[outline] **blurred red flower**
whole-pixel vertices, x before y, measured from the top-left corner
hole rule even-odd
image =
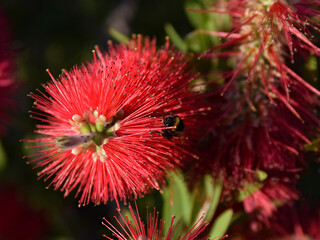
[[[286,65],[287,54],[286,49],[291,53],[291,59],[293,60],[294,49],[303,49],[313,54],[320,55],[320,49],[311,42],[312,32],[319,24],[309,18],[318,17],[320,12],[316,8],[320,6],[320,0],[297,1],[293,4],[289,1],[230,1],[221,9],[210,9],[205,12],[221,12],[228,13],[232,19],[233,29],[230,33],[216,32],[208,32],[211,34],[226,37],[225,42],[208,50],[202,56],[211,57],[215,50],[221,50],[223,54],[216,53],[217,56],[227,57],[231,59],[235,67],[232,71],[220,73],[220,75],[226,82],[224,86],[209,94],[214,106],[212,113],[212,127],[209,131],[212,139],[211,155],[214,159],[210,164],[216,169],[227,168],[227,175],[237,176],[243,172],[258,169],[289,169],[301,167],[305,162],[301,155],[304,149],[304,144],[309,144],[319,131],[318,127],[320,122],[316,115],[317,108],[319,108],[319,100],[320,92],[299,76]],[[206,169],[206,164],[202,167]]]
[[[275,240],[315,240],[320,239],[320,213],[319,204],[315,205],[305,199],[300,199],[300,200],[280,207],[273,215],[269,220],[268,226],[263,227],[260,231],[256,232],[249,231],[249,227],[242,223],[233,226],[229,231],[233,233],[230,239],[233,240],[254,240],[258,239]]]
[[[275,217],[271,224],[272,231],[273,231],[275,236],[280,236],[274,239],[282,240],[287,239],[320,239],[320,212],[319,203],[316,207],[306,200],[302,200],[293,204],[281,207]]]
[[[8,121],[9,118],[8,111],[10,107],[14,106],[13,95],[15,87],[14,72],[14,64],[12,52],[10,47],[11,39],[10,33],[8,27],[8,23],[4,13],[4,9],[0,8],[0,104],[0,136],[5,132],[5,125]]]
[[[211,9],[206,12],[224,12],[229,14],[232,21],[233,29],[230,33],[222,32],[207,32],[208,34],[220,36],[227,40],[223,43],[208,50],[201,56],[208,57],[215,56],[232,59],[236,68],[224,76],[228,81],[222,93],[223,95],[231,85],[232,82],[239,79],[248,80],[245,85],[248,90],[254,91],[258,90],[257,95],[267,96],[271,103],[277,98],[286,105],[289,110],[299,118],[299,116],[290,102],[290,86],[294,84],[306,89],[319,96],[320,92],[300,77],[286,65],[286,61],[289,55],[287,51],[288,49],[291,56],[291,61],[294,62],[294,53],[300,53],[303,55],[310,53],[320,56],[320,49],[312,43],[313,33],[318,31],[319,24],[311,18],[318,18],[320,11],[316,9],[320,6],[320,1],[316,0],[298,1],[293,4],[289,1],[246,1],[229,0],[224,9]],[[215,53],[214,50],[223,50],[219,53]],[[279,91],[280,86],[284,92]]]
[[[212,121],[212,126],[208,130],[208,149],[194,172],[196,176],[200,172],[209,172],[224,180],[224,189],[223,196],[230,200],[235,198],[251,184],[265,186],[244,201],[245,211],[257,214],[256,218],[267,223],[277,208],[273,200],[279,200],[283,203],[288,202],[296,197],[295,189],[296,173],[288,180],[293,185],[289,187],[281,183],[276,184],[279,188],[273,187],[270,183],[279,181],[283,175],[299,172],[307,163],[304,154],[305,144],[310,144],[312,140],[318,136],[320,122],[317,115],[320,92],[304,79],[294,72],[288,64],[288,60],[294,61],[294,57],[302,57],[306,59],[311,55],[320,56],[320,50],[312,41],[313,35],[319,28],[319,24],[312,19],[319,18],[319,11],[320,1],[315,0],[299,1],[282,1],[274,0],[268,1],[230,0],[216,8],[193,11],[225,13],[229,15],[232,23],[232,30],[228,32],[216,32],[204,31],[205,33],[218,36],[223,38],[222,43],[213,47],[200,56],[204,58],[218,57],[233,64],[230,70],[214,73],[215,79],[209,82],[212,86],[208,96],[214,107],[209,117]],[[267,174],[265,181],[260,181],[258,172],[276,172],[275,176]]]

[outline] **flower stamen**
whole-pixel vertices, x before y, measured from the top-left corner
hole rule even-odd
[[[100,161],[105,161],[108,157],[103,147],[109,140],[111,138],[117,137],[115,132],[120,128],[120,124],[121,120],[119,119],[123,114],[122,110],[108,121],[105,115],[99,115],[98,111],[94,110],[89,114],[86,110],[82,117],[77,114],[73,115],[71,120],[69,122],[73,129],[77,134],[69,136],[59,136],[55,138],[55,145],[59,150],[59,152],[70,150],[72,154],[77,155],[81,153],[85,153],[89,151],[89,150],[93,151],[92,155],[94,162],[99,157]],[[91,121],[89,117],[92,117],[95,120]]]

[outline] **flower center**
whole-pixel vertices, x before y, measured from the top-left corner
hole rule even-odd
[[[71,120],[69,121],[72,128],[78,134],[67,136],[60,136],[55,138],[56,147],[61,151],[71,150],[71,153],[75,155],[82,153],[83,154],[89,151],[93,152],[92,156],[95,161],[98,157],[101,161],[105,161],[108,157],[103,147],[109,140],[111,138],[117,137],[115,132],[120,128],[120,122],[123,115],[123,111],[118,112],[115,116],[108,120],[106,118],[104,115],[100,115],[96,109],[95,111],[86,112],[81,116],[77,114],[73,115]]]

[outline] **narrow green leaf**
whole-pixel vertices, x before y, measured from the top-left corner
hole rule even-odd
[[[176,31],[173,26],[169,23],[166,23],[164,27],[167,35],[168,35],[170,39],[173,43],[179,50],[183,52],[187,52],[187,46],[183,39],[180,36]]]
[[[129,38],[125,35],[113,28],[110,28],[109,31],[108,31],[111,36],[117,41],[121,43],[128,44],[129,40]]]
[[[193,206],[191,197],[189,191],[185,182],[182,174],[174,174],[174,181],[177,187],[178,187],[178,191],[181,197],[180,199],[183,200],[179,203],[176,204],[181,204],[183,211],[182,211],[184,219],[187,225],[189,225],[191,224],[192,216],[192,212]]]
[[[172,216],[175,216],[175,222],[181,221],[178,228],[182,230],[186,225],[190,225],[192,220],[193,198],[190,194],[184,181],[183,177],[181,173],[170,173],[168,179],[169,183],[167,187],[163,191],[163,218],[166,223],[164,226],[165,233],[169,229]]]
[[[208,176],[206,176],[205,179],[205,187],[208,197],[212,198],[211,199],[211,203],[206,214],[205,219],[206,221],[210,221],[213,217],[218,206],[222,190],[222,181],[216,181],[214,184],[212,178]]]
[[[2,141],[0,141],[0,171],[1,171],[6,167],[7,159],[7,158],[4,147],[3,146]]]
[[[232,209],[228,209],[226,210],[218,216],[213,225],[209,233],[209,235],[211,238],[215,238],[219,239],[219,238],[223,237],[227,230],[229,226],[232,219],[233,214],[233,210]]]
[[[191,24],[197,29],[204,29],[206,22],[206,14],[208,13],[203,13],[191,11],[194,10],[199,10],[203,9],[203,5],[200,1],[196,0],[187,0],[185,3],[186,14]]]
[[[197,215],[193,215],[193,224],[190,225],[195,225],[198,220],[200,219],[203,214],[205,214],[203,220],[202,218],[202,222],[205,221],[210,222],[212,219],[219,203],[220,197],[222,190],[222,182],[220,181],[214,182],[214,181],[211,175],[205,175],[203,178],[203,188],[199,185],[200,190],[203,194],[204,195],[200,198],[203,199],[199,202],[200,201],[194,201],[193,206],[194,207],[193,212],[193,213]],[[196,198],[199,199],[199,196]]]

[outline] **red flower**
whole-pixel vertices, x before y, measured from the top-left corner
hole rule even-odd
[[[275,170],[284,172],[297,171],[307,164],[304,157],[304,145],[309,143],[317,135],[320,122],[311,112],[314,110],[314,106],[319,104],[317,98],[306,89],[299,88],[295,85],[291,85],[291,103],[296,109],[297,114],[305,121],[300,120],[289,110],[285,104],[278,99],[274,99],[274,104],[270,103],[266,97],[256,98],[252,98],[257,102],[250,102],[245,100],[242,96],[247,94],[242,92],[234,83],[223,97],[220,95],[221,91],[217,91],[211,94],[211,101],[215,104],[212,113],[208,118],[213,122],[208,134],[211,142],[202,156],[196,169],[195,174],[199,172],[212,173],[218,177],[226,178],[226,184],[225,189],[232,190],[240,189],[249,182],[254,182],[257,180],[256,173],[259,169],[263,171]],[[233,195],[228,193],[226,191],[226,195]]]
[[[67,196],[72,190],[77,189],[77,195],[81,195],[79,204],[88,204],[90,200],[96,204],[105,203],[114,199],[118,202],[118,198],[125,200],[132,197],[136,198],[141,196],[151,188],[159,189],[159,182],[164,183],[165,170],[173,169],[181,164],[188,157],[198,157],[188,151],[197,138],[197,119],[207,108],[200,108],[197,96],[190,91],[188,85],[195,77],[190,73],[188,64],[184,55],[169,48],[168,40],[165,47],[157,51],[155,41],[141,40],[140,35],[137,40],[132,40],[128,46],[109,46],[109,54],[104,55],[97,49],[98,60],[94,52],[94,62],[63,73],[59,80],[54,79],[50,74],[52,81],[43,86],[49,96],[43,93],[30,95],[35,100],[36,113],[33,117],[46,123],[38,125],[36,131],[43,137],[29,142],[38,142],[36,148],[42,148],[35,155],[38,166],[44,168],[39,172],[40,177],[47,176],[45,180],[53,177],[52,183],[56,189],[61,188]]]
[[[164,227],[164,223],[161,218],[159,221],[159,214],[154,207],[153,214],[148,212],[148,207],[147,210],[147,222],[146,226],[140,218],[139,213],[136,206],[136,215],[134,212],[130,204],[129,206],[130,214],[132,220],[129,220],[128,216],[123,216],[120,214],[121,219],[115,218],[120,226],[119,230],[108,221],[109,220],[104,219],[103,225],[105,225],[113,234],[118,240],[125,240],[129,239],[134,240],[164,240],[162,239],[170,240],[175,239],[174,236],[176,228],[173,224],[174,224],[174,215],[171,221],[170,227],[167,233],[163,232]],[[208,237],[200,237],[199,235],[204,232],[207,223],[202,221],[202,216],[191,229],[186,232],[180,233],[178,239],[183,240],[191,240],[196,239],[200,240],[205,239]],[[110,239],[113,239],[105,235],[103,236]],[[220,239],[220,240],[224,239],[226,236]],[[123,223],[120,222],[122,219]]]
[[[308,38],[312,38],[312,28],[316,28],[320,25],[311,19],[311,17],[319,17],[320,11],[313,8],[320,7],[320,0],[304,0],[302,1],[297,1],[291,5],[286,1],[273,1],[270,5],[266,3],[268,10],[266,20],[270,25],[273,32],[274,38],[279,38],[276,40],[283,40],[281,44],[287,45],[290,51],[293,60],[294,48],[303,48],[319,56],[320,56],[320,49],[311,42]],[[282,35],[285,38],[280,39]]]
[[[212,48],[202,55],[206,57],[216,56],[229,58],[234,64],[233,70],[219,74],[226,81],[224,86],[219,85],[216,91],[209,94],[214,105],[210,135],[213,142],[205,164],[199,163],[199,167],[207,171],[211,169],[226,178],[232,178],[236,184],[235,188],[244,181],[252,181],[251,173],[259,169],[264,171],[272,169],[276,169],[285,171],[300,168],[305,162],[303,156],[304,144],[309,143],[319,132],[319,120],[316,116],[316,109],[319,105],[320,92],[309,84],[286,65],[286,60],[289,55],[287,50],[293,54],[293,49],[300,47],[320,56],[319,48],[311,43],[310,29],[318,25],[309,19],[313,13],[317,17],[319,12],[313,9],[307,10],[311,2],[318,2],[314,7],[319,6],[319,1],[307,1],[303,4],[295,4],[297,10],[286,1],[236,1],[228,1],[225,9],[211,9],[206,12],[222,11],[230,14],[234,29],[231,33],[211,32],[211,34],[226,37],[226,42]],[[215,55],[214,50],[222,50]],[[211,164],[211,168],[206,167]]]
[[[291,186],[295,185],[291,183],[295,181],[292,179],[287,179],[287,183],[283,181],[273,179],[270,177],[271,180],[268,180],[261,189],[259,189],[243,200],[243,205],[245,212],[252,216],[250,225],[251,229],[256,232],[261,228],[261,222],[269,226],[272,218],[277,212],[279,206],[285,205],[289,203],[298,197],[297,191]]]
[[[0,7],[0,104],[1,102],[0,109],[0,135],[4,134],[5,128],[5,123],[7,123],[9,118],[8,113],[8,109],[13,106],[13,101],[12,97],[13,91],[15,87],[14,80],[14,66],[12,54],[11,55],[10,50],[9,44],[11,41],[10,32],[9,34],[7,19],[6,19],[2,9]]]
[[[299,88],[295,85],[291,85],[291,102],[295,107],[297,112],[304,122],[299,119],[278,99],[274,99],[274,105],[266,98],[252,98],[257,102],[251,103],[242,97],[241,91],[234,83],[224,95],[220,96],[221,90],[211,94],[211,99],[215,106],[212,111],[212,115],[207,117],[212,120],[212,126],[208,134],[211,143],[203,155],[194,171],[193,176],[197,176],[201,173],[211,173],[217,178],[223,179],[224,186],[222,196],[226,200],[233,202],[241,192],[250,190],[250,186],[258,186],[259,190],[243,201],[244,209],[251,217],[251,226],[252,230],[258,230],[262,223],[269,224],[270,220],[277,210],[277,203],[285,204],[296,198],[295,183],[298,174],[307,163],[304,152],[304,147],[318,132],[319,120],[311,113],[318,102],[317,98],[306,89]],[[266,179],[261,181],[259,174],[261,171],[266,173]]]
[[[320,211],[318,201],[316,205],[312,204],[309,200],[302,199],[291,204],[284,205],[279,207],[277,211],[269,220],[269,225],[256,232],[249,231],[248,226],[244,223],[232,226],[229,231],[233,233],[232,240],[254,240],[258,239],[277,240],[299,240],[316,239],[320,239]]]
[[[231,70],[220,74],[225,81],[223,86],[219,85],[215,92],[209,93],[214,105],[212,119],[212,127],[209,133],[212,143],[204,161],[200,162],[196,172],[210,170],[216,176],[224,179],[224,189],[223,196],[229,199],[248,189],[249,186],[259,186],[259,189],[243,201],[245,211],[251,215],[251,228],[257,230],[261,221],[268,225],[276,212],[278,203],[284,204],[289,202],[297,197],[295,186],[296,176],[288,177],[286,181],[282,181],[282,176],[292,175],[302,169],[306,163],[304,152],[304,145],[309,142],[319,134],[319,120],[316,115],[319,104],[320,92],[308,83],[287,66],[287,60],[294,61],[294,55],[307,58],[311,53],[320,57],[320,49],[311,42],[312,34],[320,25],[310,18],[319,18],[319,11],[315,9],[320,6],[320,1],[314,0],[300,1],[281,1],[273,0],[269,1],[229,0],[225,5],[225,9],[211,9],[205,12],[225,12],[231,17],[233,30],[229,33],[219,32],[207,32],[207,33],[225,38],[225,42],[208,50],[201,56],[206,57],[229,58],[235,67]],[[260,181],[258,172],[262,171],[267,173],[266,180]]]
[[[309,7],[319,7],[319,1],[315,1],[309,0],[302,3],[297,3],[292,6],[286,1],[239,1],[235,0],[228,3],[224,12],[228,12],[232,20],[234,29],[231,33],[217,32],[209,32],[209,34],[220,36],[226,38],[226,42],[212,48],[202,55],[205,56],[212,56],[230,57],[235,64],[235,69],[225,76],[228,81],[222,93],[223,95],[235,79],[247,79],[246,87],[255,91],[260,88],[258,94],[267,96],[272,103],[275,97],[281,101],[299,118],[289,100],[290,84],[299,84],[301,88],[305,88],[320,96],[320,92],[305,81],[290,69],[286,65],[285,61],[288,55],[286,49],[290,52],[292,62],[294,52],[303,49],[320,57],[320,49],[311,42],[312,34],[312,29],[320,26],[316,22],[311,20],[310,17],[319,17],[319,11]],[[218,49],[223,49],[223,52],[214,54],[213,52]],[[284,90],[282,93],[277,90],[280,86]],[[207,12],[213,12],[218,11],[217,9],[212,9]]]

